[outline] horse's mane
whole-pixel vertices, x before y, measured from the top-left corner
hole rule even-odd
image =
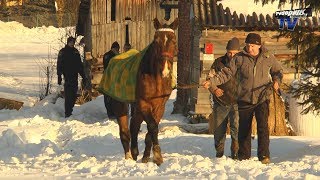
[[[141,61],[140,68],[142,74],[149,74],[155,76],[159,73],[160,73],[161,65],[161,47],[158,42],[157,44],[154,40],[149,46],[149,48],[147,49],[145,54]]]

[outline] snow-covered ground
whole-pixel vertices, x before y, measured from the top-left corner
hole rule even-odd
[[[253,140],[252,159],[244,161],[235,161],[225,156],[219,159],[215,158],[215,153],[212,135],[196,135],[185,132],[180,127],[186,124],[187,120],[182,115],[171,115],[174,99],[176,95],[174,91],[166,107],[166,112],[160,125],[159,139],[163,154],[164,162],[160,167],[151,162],[145,164],[141,162],[142,155],[138,156],[138,162],[130,160],[125,160],[119,137],[117,123],[106,118],[106,114],[103,103],[103,97],[99,97],[93,101],[75,108],[74,115],[67,119],[63,118],[63,99],[58,99],[55,105],[51,103],[52,97],[32,108],[26,108],[19,111],[0,110],[0,117],[0,157],[0,178],[27,179],[49,179],[53,177],[61,179],[78,178],[105,178],[134,179],[138,178],[163,179],[292,179],[320,179],[320,138],[302,137],[272,137],[270,145],[272,164],[264,165],[257,160],[256,153],[257,140]],[[139,136],[139,148],[142,153],[144,147],[144,140],[147,125],[143,124]],[[228,135],[226,143],[226,156],[230,155],[230,138]]]
[[[65,30],[48,27],[28,29],[15,22],[7,23],[0,22],[0,97],[4,97],[24,101],[26,106],[19,111],[11,110],[0,110],[0,179],[80,179],[84,178],[105,179],[113,178],[122,179],[225,179],[320,179],[320,138],[304,137],[300,136],[292,137],[271,137],[270,147],[272,163],[267,165],[261,164],[257,159],[257,139],[252,140],[252,159],[244,161],[234,161],[226,157],[230,155],[230,136],[226,137],[225,156],[219,159],[215,158],[215,153],[212,135],[192,134],[184,131],[181,127],[187,125],[187,119],[180,115],[170,115],[177,92],[173,92],[166,106],[166,111],[160,125],[159,139],[165,162],[159,167],[151,162],[145,164],[141,162],[141,154],[137,162],[130,160],[125,160],[119,137],[118,125],[115,121],[107,119],[107,115],[103,103],[103,97],[99,97],[95,100],[74,108],[74,115],[67,119],[63,118],[64,110],[63,99],[56,99],[54,95],[48,97],[43,101],[36,103],[38,95],[39,71],[36,60],[48,57],[48,51],[54,56],[56,52],[62,45],[59,41]],[[143,124],[138,138],[140,153],[144,150],[144,140],[147,125]]]
[[[46,64],[48,59],[56,59],[58,50],[64,46],[60,38],[64,38],[71,28],[62,28],[60,29],[52,27],[43,27],[30,29],[25,27],[20,23],[12,22],[5,23],[0,21],[0,87],[1,85],[0,97],[18,100],[24,102],[24,106],[33,106],[35,102],[39,99],[39,91],[40,77],[44,77],[44,75],[39,76],[44,66],[40,64]],[[55,83],[56,79],[54,79]]]

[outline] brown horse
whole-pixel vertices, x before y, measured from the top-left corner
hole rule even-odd
[[[141,61],[137,75],[136,94],[136,102],[134,103],[135,109],[130,124],[130,133],[128,128],[128,118],[127,114],[128,108],[128,104],[114,100],[111,103],[113,108],[112,109],[116,116],[119,124],[120,137],[125,153],[125,158],[137,160],[137,156],[139,155],[137,139],[140,127],[142,122],[146,122],[148,131],[145,138],[145,149],[142,161],[145,163],[149,161],[152,147],[153,153],[153,161],[159,166],[163,161],[158,139],[158,125],[164,113],[166,103],[172,91],[171,83],[172,81],[172,75],[173,58],[176,53],[176,36],[174,32],[178,25],[178,21],[177,19],[169,25],[165,24],[162,26],[156,18],[154,21],[154,26],[156,30],[153,40]],[[130,135],[131,133],[131,153],[129,148],[130,140]]]

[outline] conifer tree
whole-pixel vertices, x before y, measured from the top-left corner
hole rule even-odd
[[[294,31],[280,31],[279,37],[286,37],[291,38],[287,45],[290,49],[296,49],[297,51],[296,55],[294,58],[296,73],[302,72],[305,75],[304,78],[297,82],[297,85],[291,86],[289,91],[296,98],[302,97],[304,101],[299,104],[304,106],[303,114],[307,114],[310,110],[320,114],[320,34],[315,32],[315,31],[319,32],[319,26],[315,29],[305,27],[297,26]],[[279,2],[279,7],[284,3],[291,3],[293,8],[293,4],[299,5],[300,8],[305,8],[310,7],[313,11],[318,13],[320,9],[320,0],[261,0],[262,6],[269,3]],[[254,0],[257,4],[260,0]]]

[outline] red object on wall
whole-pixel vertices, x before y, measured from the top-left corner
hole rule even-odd
[[[214,48],[214,47],[213,43],[205,43],[205,54],[213,54]]]

